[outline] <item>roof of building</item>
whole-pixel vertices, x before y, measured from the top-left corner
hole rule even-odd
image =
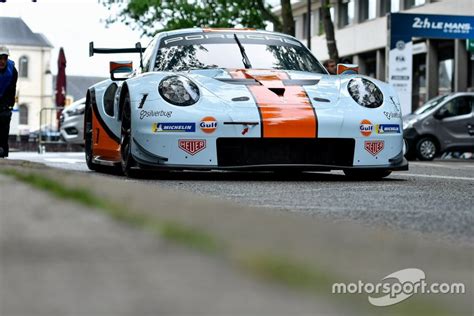
[[[0,17],[0,43],[10,45],[27,46],[48,47],[50,48],[54,47],[48,39],[42,34],[38,33],[34,33],[28,26],[21,18],[13,17]]]
[[[67,75],[66,80],[66,89],[67,95],[72,96],[74,101],[78,100],[85,97],[88,88],[96,83],[97,83],[108,78],[100,77],[78,76]],[[53,91],[56,86],[56,74],[53,77]]]

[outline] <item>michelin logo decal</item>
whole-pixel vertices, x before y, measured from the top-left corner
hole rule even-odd
[[[167,132],[195,132],[196,130],[196,124],[194,123],[154,123],[152,126],[152,130],[154,133]]]

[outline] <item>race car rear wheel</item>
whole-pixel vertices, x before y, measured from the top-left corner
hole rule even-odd
[[[128,177],[132,177],[136,176],[136,171],[131,168],[136,167],[136,163],[131,153],[131,109],[130,98],[128,94],[124,97],[122,110],[121,137],[120,147],[121,159],[121,165],[123,174]]]
[[[380,169],[346,169],[348,170],[344,170],[344,174],[349,177],[354,179],[361,180],[376,180],[384,178],[390,175],[393,172],[390,170]]]

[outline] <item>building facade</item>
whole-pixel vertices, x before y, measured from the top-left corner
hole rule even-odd
[[[331,16],[334,24],[336,41],[341,60],[345,60],[359,65],[361,73],[371,76],[384,81],[388,81],[387,43],[389,36],[387,21],[388,14],[397,12],[408,13],[473,16],[474,25],[474,0],[331,0]],[[438,95],[456,91],[474,91],[474,56],[466,50],[466,40],[453,40],[414,38],[413,45],[412,110],[417,108],[426,101]],[[321,1],[312,1],[311,24],[311,49],[317,58],[322,61],[328,59],[327,45],[319,9]],[[307,32],[307,0],[293,2],[293,12],[295,20],[296,37],[306,44]]]
[[[17,102],[13,112],[10,135],[26,134],[32,131],[40,129],[40,114],[41,108],[53,106],[52,83],[52,75],[50,69],[51,52],[53,45],[41,34],[33,32],[25,23],[21,18],[7,17],[0,17],[0,44],[5,45],[10,49],[10,59],[14,61],[18,72],[17,95]]]

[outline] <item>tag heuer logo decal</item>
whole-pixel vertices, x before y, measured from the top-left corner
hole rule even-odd
[[[205,149],[206,147],[206,140],[194,140],[189,139],[185,140],[179,140],[179,148],[191,155],[194,155],[199,152]]]
[[[375,156],[379,153],[384,149],[384,141],[380,140],[375,140],[371,141],[365,141],[364,144],[365,149],[374,156]]]

